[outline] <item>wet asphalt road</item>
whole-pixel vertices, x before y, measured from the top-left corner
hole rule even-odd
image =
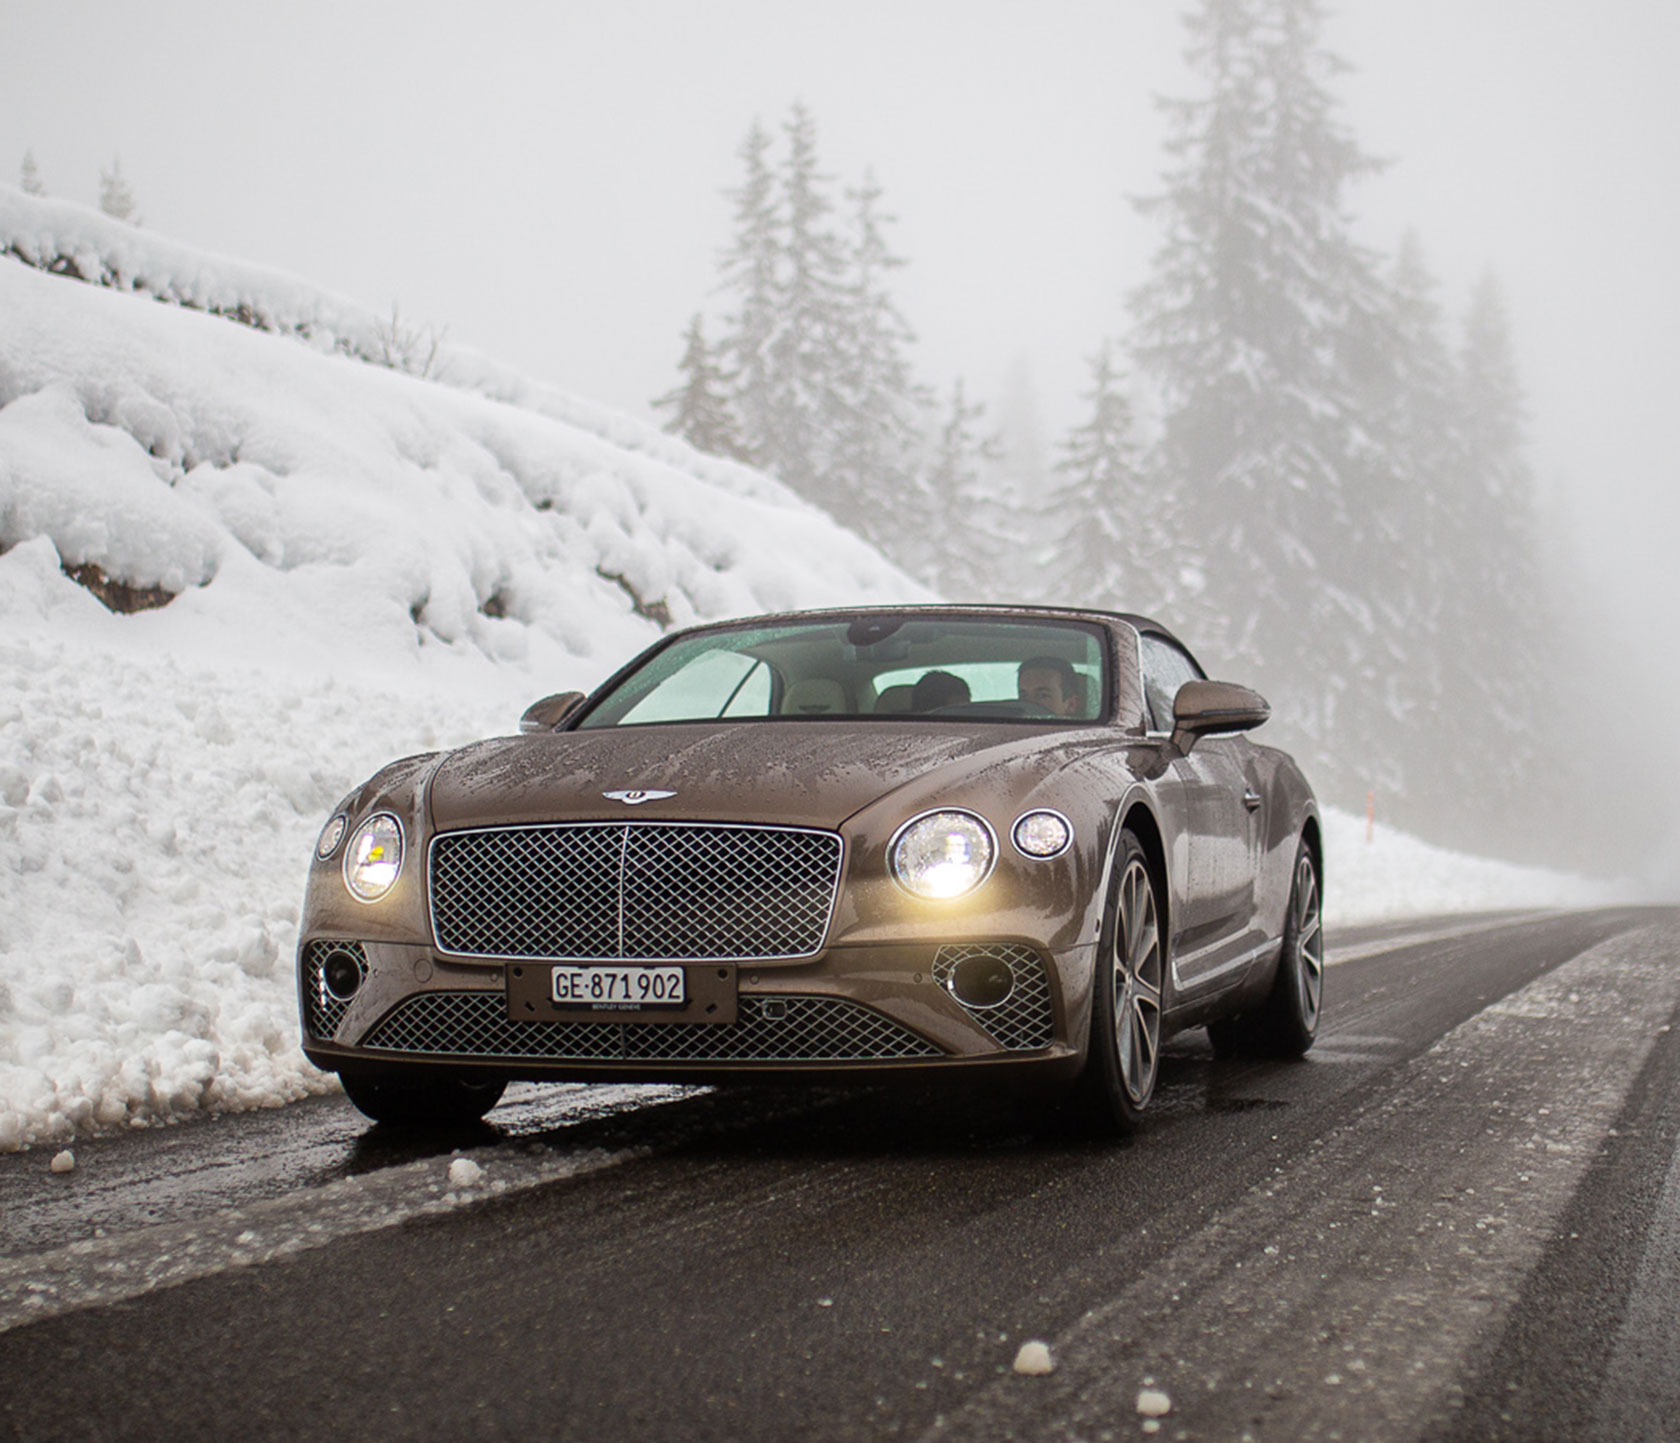
[[[1302,1064],[1216,1063],[1198,1031],[1171,1044],[1152,1125],[1123,1144],[1085,1139],[1043,1101],[815,1093],[523,1088],[470,1135],[427,1141],[382,1136],[339,1099],[78,1144],[78,1170],[52,1177],[43,1151],[0,1158],[0,1438],[412,1437],[417,1438],[1127,1438],[1148,1436],[1136,1402],[1145,1386],[1169,1395],[1161,1438],[1680,1438],[1680,1163],[1680,913],[1634,910],[1443,921],[1332,934],[1325,1032]],[[1048,1377],[1017,1377],[1009,1365],[1026,1339],[1048,1342],[1057,1366]],[[475,1181],[448,1181],[455,1151],[483,1170]]]

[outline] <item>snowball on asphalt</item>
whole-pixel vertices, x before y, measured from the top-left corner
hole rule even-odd
[[[1016,1373],[1031,1376],[1046,1375],[1054,1371],[1054,1363],[1048,1346],[1043,1341],[1028,1341],[1021,1345],[1014,1360],[1013,1369]]]
[[[484,1179],[484,1169],[474,1160],[464,1157],[458,1157],[452,1160],[448,1170],[448,1180],[450,1187],[455,1189],[468,1188],[478,1185]]]
[[[62,1150],[51,1159],[50,1169],[53,1173],[60,1174],[68,1173],[74,1170],[76,1164],[73,1152],[69,1150]]]
[[[1144,1388],[1139,1391],[1136,1400],[1136,1410],[1140,1416],[1147,1418],[1160,1418],[1171,1412],[1171,1397],[1163,1390],[1152,1388]]]

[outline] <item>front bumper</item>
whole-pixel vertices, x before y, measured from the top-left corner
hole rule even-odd
[[[477,1067],[515,1078],[703,1081],[779,1077],[922,1078],[972,1069],[1064,1076],[1076,1071],[1083,1054],[1093,952],[1089,946],[1053,953],[1022,939],[834,947],[800,964],[690,963],[727,978],[735,1005],[727,1021],[677,1021],[658,1013],[514,1019],[509,1004],[507,967],[534,965],[455,960],[425,946],[314,935],[299,946],[299,978],[305,1054],[324,1070],[405,1066]],[[1015,981],[1005,1002],[987,1007],[963,1005],[944,985],[954,964],[978,951],[996,956]],[[323,969],[336,952],[341,976],[347,955],[362,971],[361,985],[343,1002],[324,986]]]

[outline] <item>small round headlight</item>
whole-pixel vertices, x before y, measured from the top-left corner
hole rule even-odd
[[[994,863],[996,850],[991,830],[980,817],[961,811],[937,811],[912,820],[900,831],[891,848],[891,866],[897,882],[913,895],[930,900],[948,900],[966,895],[986,880]]]
[[[1061,814],[1048,810],[1036,810],[1025,813],[1017,820],[1012,833],[1014,844],[1021,853],[1035,859],[1048,859],[1060,854],[1071,843],[1072,833],[1070,824]]]
[[[316,855],[318,859],[324,860],[332,855],[342,838],[347,825],[347,818],[342,812],[331,817],[321,832],[316,849]]]
[[[403,848],[402,829],[396,817],[387,813],[381,813],[363,822],[356,830],[346,851],[344,862],[344,876],[347,888],[359,900],[371,902],[383,897],[396,880],[401,867]]]

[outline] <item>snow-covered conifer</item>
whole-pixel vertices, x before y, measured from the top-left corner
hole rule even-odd
[[[763,446],[772,469],[798,492],[831,513],[843,508],[844,498],[831,475],[837,440],[846,424],[839,372],[839,356],[847,321],[845,252],[831,222],[833,204],[826,191],[830,178],[819,169],[814,118],[803,105],[795,103],[783,128],[788,147],[778,173],[781,253],[773,330],[768,343],[771,400]]]
[[[1162,601],[1154,563],[1160,541],[1151,493],[1143,478],[1141,450],[1136,439],[1131,405],[1121,388],[1110,343],[1104,342],[1091,360],[1091,387],[1084,397],[1090,407],[1089,417],[1063,440],[1052,509],[1056,520],[1056,543],[1044,571],[1042,599],[1090,606],[1152,610]]]
[[[773,141],[755,118],[738,153],[744,172],[741,186],[727,193],[735,208],[733,240],[719,259],[720,286],[734,300],[719,347],[721,365],[731,379],[733,404],[742,426],[741,442],[747,456],[766,469],[776,470],[771,449],[775,428],[771,415],[775,404],[770,346],[780,300],[781,241],[775,194],[775,178],[768,156]]]
[[[853,209],[842,324],[835,339],[835,417],[838,423],[825,490],[832,497],[835,515],[896,558],[904,554],[906,505],[912,502],[917,454],[921,443],[920,413],[929,397],[915,381],[907,352],[915,335],[894,302],[886,283],[890,273],[905,264],[888,246],[883,228],[894,219],[879,212],[881,188],[869,172],[861,186],[846,192]]]
[[[745,460],[738,424],[729,401],[725,379],[704,338],[702,314],[696,312],[684,337],[685,349],[679,367],[684,379],[675,389],[652,402],[654,410],[669,413],[665,428],[707,454],[738,460]]]
[[[1137,363],[1156,387],[1164,408],[1162,436],[1150,469],[1173,487],[1174,543],[1156,562],[1158,579],[1183,578],[1188,582],[1179,616],[1213,661],[1276,690],[1287,739],[1305,749],[1370,701],[1362,673],[1374,622],[1361,569],[1363,554],[1345,486],[1365,442],[1348,366],[1350,337],[1381,304],[1374,257],[1353,240],[1344,208],[1349,185],[1376,167],[1337,118],[1328,83],[1346,67],[1319,41],[1324,9],[1318,0],[1204,0],[1190,17],[1188,61],[1208,86],[1198,99],[1168,101],[1170,163],[1162,193],[1139,203],[1165,232],[1149,279],[1135,294]]]
[[[110,166],[102,170],[99,199],[99,207],[106,214],[118,220],[138,225],[140,221],[134,196],[122,172],[120,157],[114,155]]]
[[[915,528],[929,555],[916,570],[952,600],[987,601],[1007,599],[999,591],[1000,579],[1011,572],[1021,541],[985,484],[985,465],[997,458],[996,440],[979,429],[986,410],[982,403],[968,401],[964,382],[960,377],[954,382],[928,463],[922,494],[926,499],[928,522]]]
[[[47,192],[39,174],[37,163],[32,150],[26,150],[21,163],[20,186],[24,193],[34,196],[45,196]]]

